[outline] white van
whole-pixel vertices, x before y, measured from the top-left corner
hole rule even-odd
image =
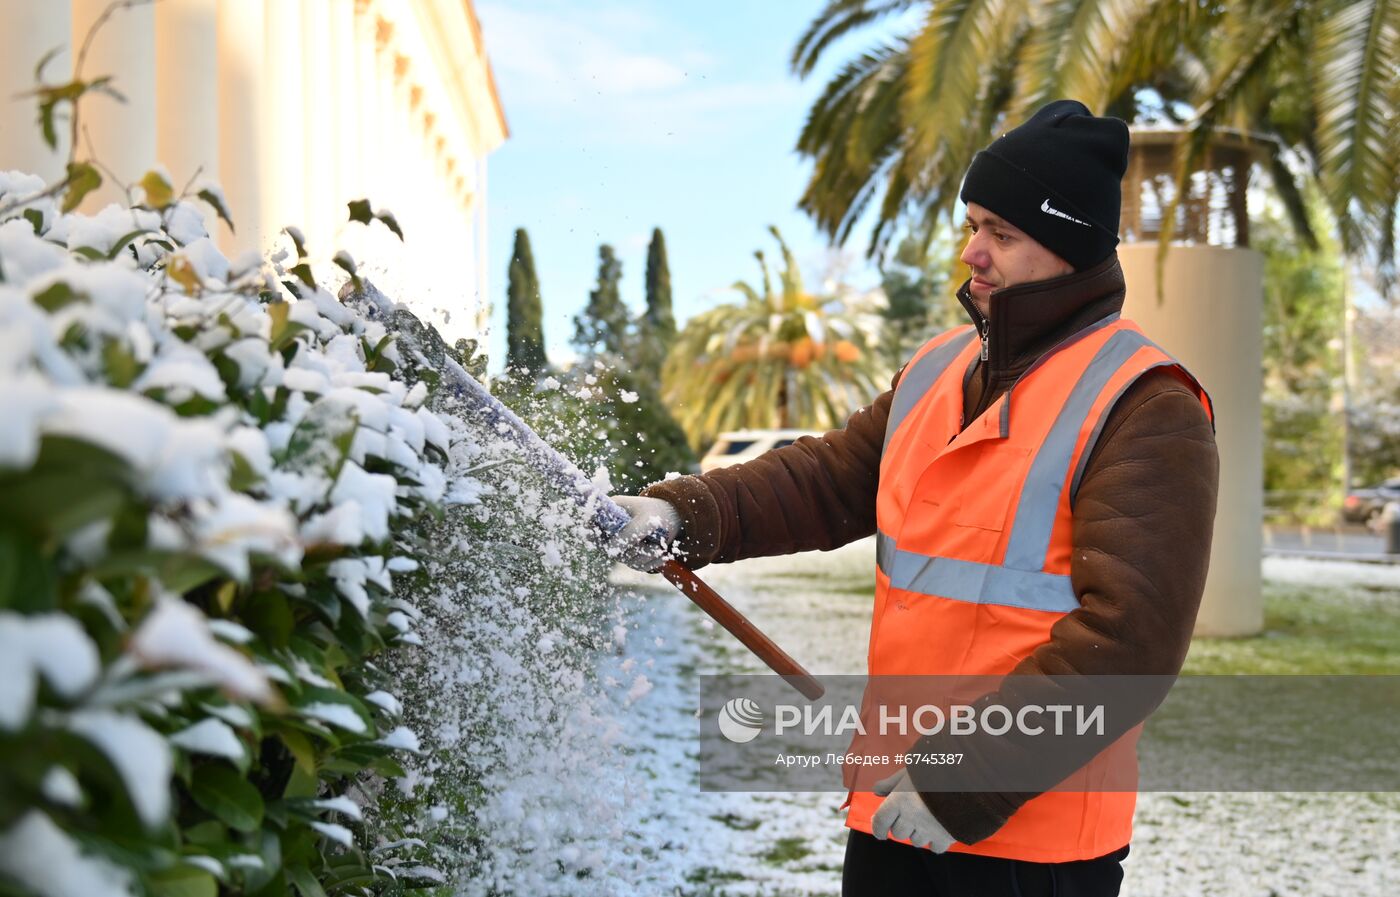
[[[797,429],[767,429],[734,431],[720,433],[716,441],[700,462],[701,473],[718,468],[746,462],[772,449],[789,445],[802,436],[821,436],[824,431],[816,431]]]

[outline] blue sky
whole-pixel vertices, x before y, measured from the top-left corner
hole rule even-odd
[[[646,245],[653,226],[665,230],[678,319],[735,297],[725,289],[737,279],[757,280],[754,249],[777,249],[765,227],[776,224],[795,251],[811,286],[839,271],[847,282],[864,286],[879,280],[863,257],[867,226],[858,227],[844,254],[833,253],[796,205],[811,167],[792,150],[807,111],[828,78],[851,53],[872,43],[881,34],[865,30],[837,45],[827,64],[803,82],[789,73],[787,61],[798,36],[823,5],[822,0],[684,3],[637,0],[586,2],[556,0],[483,0],[476,5],[512,137],[488,159],[489,278],[494,312],[491,353],[494,368],[503,361],[506,274],[515,227],[528,229],[541,282],[547,350],[556,361],[568,358],[573,316],[582,309],[595,279],[599,243],[612,243],[623,262],[623,297],[635,310],[643,306]]]

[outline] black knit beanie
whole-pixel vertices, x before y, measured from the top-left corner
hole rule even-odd
[[[1122,179],[1126,170],[1129,141],[1128,125],[1118,118],[1093,116],[1081,102],[1061,99],[1043,106],[1026,122],[998,138],[975,156],[964,180],[960,196],[964,203],[975,201],[1032,237],[1080,271],[1103,261],[1117,247]]]

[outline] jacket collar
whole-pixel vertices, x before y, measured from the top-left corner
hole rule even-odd
[[[1125,297],[1125,285],[1118,257],[1115,252],[1091,268],[1054,278],[992,291],[990,299],[991,314],[989,322],[977,309],[969,292],[970,278],[957,290],[957,296],[978,332],[987,334],[987,381],[992,382],[1016,378],[1042,354],[1076,332],[1122,309]]]

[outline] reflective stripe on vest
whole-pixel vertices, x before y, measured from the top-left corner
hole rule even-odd
[[[894,539],[882,532],[876,532],[876,559],[878,568],[889,578],[890,587],[914,593],[984,604],[996,604],[1063,613],[1079,606],[1068,575],[1012,569],[1004,566],[930,556],[896,549]]]
[[[1073,507],[1087,464],[1108,417],[1106,412],[1096,423],[1087,441],[1076,467],[1070,488],[1070,502]],[[1135,380],[1129,380],[1122,385],[1109,400],[1105,407],[1111,410]],[[1209,396],[1202,387],[1200,393],[1204,396],[1209,420],[1214,433],[1215,427],[1213,407]],[[1145,368],[1142,373],[1158,368],[1168,368],[1179,367],[1179,363],[1171,360],[1156,363]]]
[[[884,446],[888,448],[889,440],[911,410],[928,391],[953,360],[958,356],[974,337],[974,333],[970,327],[966,333],[955,336],[926,353],[914,362],[901,378],[892,401],[887,423]]]
[[[1068,576],[1042,572],[1061,496],[1074,457],[1076,441],[1096,399],[1119,367],[1150,340],[1137,331],[1121,330],[1101,346],[1076,383],[1033,460],[1014,515],[1003,563],[996,565],[925,555],[897,548],[893,537],[877,532],[877,565],[890,579],[890,587],[914,593],[976,603],[987,603],[1064,613],[1079,606]],[[892,413],[886,436],[886,444],[910,408],[933,386],[937,373],[918,382],[923,386],[905,403],[898,422]],[[921,362],[939,355],[938,374],[949,365],[957,353],[944,355],[941,351],[955,345],[960,352],[968,340],[952,340],[925,355]]]
[[[1043,567],[1062,490],[1068,478],[1078,436],[1095,401],[1113,375],[1124,362],[1150,341],[1140,332],[1120,329],[1100,347],[1071,392],[1034,459],[1018,504],[1003,563],[1008,567],[1023,570],[1039,570]]]

